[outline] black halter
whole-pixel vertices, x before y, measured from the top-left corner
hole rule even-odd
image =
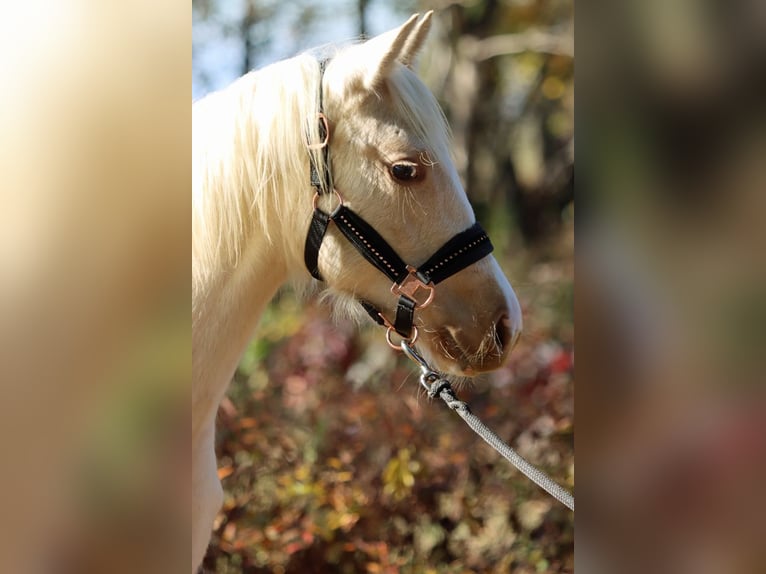
[[[319,251],[330,221],[334,223],[348,241],[373,265],[392,281],[392,293],[399,296],[395,320],[392,325],[375,306],[364,300],[359,301],[374,321],[388,328],[387,338],[391,344],[390,334],[393,329],[401,336],[413,342],[417,336],[417,329],[413,326],[415,310],[423,308],[432,302],[435,294],[435,285],[483,258],[494,250],[488,236],[478,222],[451,238],[426,261],[418,267],[406,264],[382,236],[360,216],[344,205],[341,195],[332,186],[329,151],[329,126],[323,110],[322,81],[326,60],[320,63],[319,109],[319,127],[320,143],[309,145],[309,149],[321,149],[325,167],[323,175],[313,156],[310,152],[310,181],[315,190],[313,214],[305,244],[304,259],[307,268],[314,278],[323,280],[318,268]],[[320,196],[334,192],[340,204],[328,215],[316,206]]]

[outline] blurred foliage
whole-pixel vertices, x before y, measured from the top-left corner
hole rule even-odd
[[[476,437],[455,415],[422,394],[412,365],[387,347],[378,328],[361,329],[349,322],[332,322],[327,308],[313,301],[302,303],[287,290],[271,305],[243,359],[219,415],[217,451],[225,498],[205,562],[206,571],[219,573],[298,572],[571,572],[573,568],[573,515],[532,484]],[[528,325],[507,366],[460,389],[460,396],[504,438],[563,485],[573,489],[573,369],[571,299],[571,259],[529,265],[525,275],[531,280],[519,289]]]

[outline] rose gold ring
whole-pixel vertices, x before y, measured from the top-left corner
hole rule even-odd
[[[331,190],[337,198],[339,203],[336,209],[344,205],[343,199],[339,192],[335,189]],[[314,195],[312,202],[313,209],[316,210],[320,196],[318,190]]]
[[[394,349],[401,352],[402,350],[401,346],[393,343],[391,339],[391,334],[396,331],[393,326],[389,326],[386,333],[386,340],[389,346]],[[413,345],[416,341],[418,337],[419,333],[417,327],[413,326],[413,336],[410,338],[403,338],[403,340],[407,342],[408,345]]]

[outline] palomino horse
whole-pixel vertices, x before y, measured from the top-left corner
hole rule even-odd
[[[521,311],[513,291],[491,254],[491,243],[477,224],[450,157],[447,126],[437,102],[409,67],[430,30],[430,12],[421,19],[415,15],[399,28],[364,43],[341,48],[330,59],[320,61],[308,53],[245,75],[222,91],[202,99],[193,105],[193,229],[192,546],[192,572],[200,565],[222,497],[214,453],[215,413],[265,306],[287,280],[310,281],[308,270],[343,300],[361,301],[373,317],[404,337],[417,340],[418,349],[437,367],[452,374],[470,375],[500,367],[521,330]],[[421,265],[419,270],[403,262]]]

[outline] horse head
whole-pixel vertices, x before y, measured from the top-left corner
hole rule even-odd
[[[344,206],[360,216],[396,251],[403,261],[417,268],[450,240],[475,224],[475,217],[450,155],[448,127],[437,101],[410,67],[430,29],[431,13],[421,19],[417,14],[400,27],[361,44],[346,47],[329,59],[318,82],[330,153],[326,157],[333,193],[317,194],[319,208],[330,214],[342,200]],[[422,291],[412,296],[418,301],[414,316],[418,348],[437,368],[458,375],[469,375],[498,368],[505,361],[522,328],[521,310],[515,295],[493,255],[484,256],[435,285],[414,285]],[[335,225],[330,224],[318,250],[317,269],[332,291],[363,301],[380,312],[387,325],[392,323],[398,297],[392,294],[392,282],[363,256]],[[314,161],[321,162],[316,149]],[[433,296],[426,306],[423,299]]]

